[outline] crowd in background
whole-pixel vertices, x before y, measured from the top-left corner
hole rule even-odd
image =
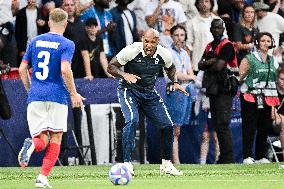
[[[281,103],[273,99],[281,92],[277,91],[277,78],[283,71],[276,72],[284,57],[284,0],[148,0],[41,0],[0,0],[0,60],[14,67],[18,67],[27,47],[32,39],[38,35],[49,32],[48,23],[49,12],[56,7],[60,7],[68,13],[68,23],[64,36],[75,42],[75,51],[72,63],[73,78],[84,78],[90,80],[97,78],[114,78],[107,71],[108,62],[121,50],[128,45],[141,40],[144,31],[150,27],[155,28],[160,34],[160,44],[170,50],[176,67],[178,80],[187,90],[191,94],[190,97],[181,96],[178,92],[172,92],[169,88],[166,98],[166,104],[173,119],[174,125],[174,139],[173,162],[179,164],[178,147],[178,140],[181,125],[188,124],[193,117],[198,117],[198,124],[205,129],[202,138],[200,163],[206,163],[210,133],[214,136],[217,163],[233,163],[233,159],[223,162],[219,160],[219,155],[225,145],[231,145],[230,141],[221,139],[218,143],[218,139],[222,135],[222,131],[215,131],[214,123],[219,121],[211,122],[210,102],[203,85],[204,70],[199,70],[199,64],[202,59],[209,56],[204,54],[209,43],[214,40],[211,29],[211,22],[215,19],[222,19],[224,24],[224,31],[221,36],[228,39],[232,42],[236,56],[237,63],[240,67],[240,72],[242,83],[241,101],[242,105],[244,163],[252,163],[256,162],[252,156],[253,138],[257,130],[256,149],[256,158],[259,163],[268,163],[263,145],[266,140],[272,120],[280,121],[271,115],[271,111]],[[262,89],[267,89],[264,97],[264,108],[258,110],[255,97],[263,94]],[[262,53],[262,39],[264,35],[271,44],[267,52]],[[80,119],[80,108],[72,110],[76,118]],[[266,62],[266,58],[268,63],[259,68],[257,62]],[[258,69],[270,70],[261,75]],[[261,55],[265,54],[265,60]],[[159,76],[163,76],[162,70]],[[284,145],[282,148],[284,157]],[[218,103],[222,102],[223,98]]]

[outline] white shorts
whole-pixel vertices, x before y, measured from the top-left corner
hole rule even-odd
[[[27,119],[31,136],[34,137],[38,135],[43,131],[64,132],[68,131],[67,130],[67,122],[68,110],[68,106],[54,102],[46,101],[48,102],[40,101],[35,101],[28,104],[27,113]]]

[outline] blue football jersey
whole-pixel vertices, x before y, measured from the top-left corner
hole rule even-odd
[[[23,58],[23,62],[27,62],[32,68],[31,86],[28,94],[28,98],[27,102],[29,103],[33,101],[49,101],[56,102],[62,104],[67,104],[68,92],[61,74],[61,62],[66,61],[71,64],[75,46],[74,43],[61,35],[54,33],[50,32],[45,34],[40,35],[34,38],[29,45]]]

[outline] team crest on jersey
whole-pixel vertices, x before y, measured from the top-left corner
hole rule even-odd
[[[155,64],[158,64],[159,60],[159,58],[156,58],[155,60]]]

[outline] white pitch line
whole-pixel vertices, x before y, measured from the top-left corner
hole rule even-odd
[[[282,179],[276,180],[275,179],[273,180],[241,180],[225,180],[219,179],[221,180],[207,180],[210,182],[283,182],[283,180]],[[168,180],[168,182],[204,182],[204,180],[200,179],[180,179],[176,180]],[[67,180],[65,181],[82,182],[106,182],[109,180],[89,180],[85,179],[83,180],[77,179],[79,180]],[[151,182],[154,180],[148,179],[134,179],[136,183],[137,182]]]

